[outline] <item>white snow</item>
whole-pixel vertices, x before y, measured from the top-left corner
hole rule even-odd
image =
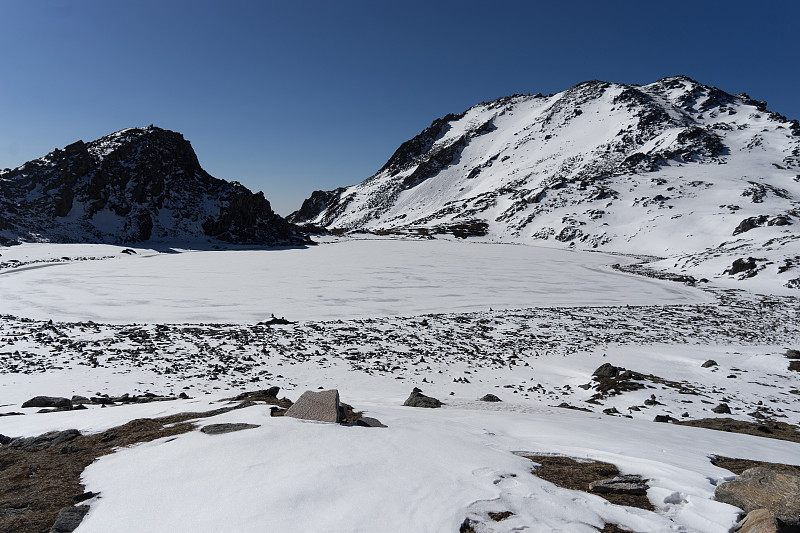
[[[440,240],[415,241],[387,240],[355,240],[300,249],[214,251],[158,254],[152,252],[110,260],[51,263],[0,271],[0,292],[3,296],[2,311],[32,318],[122,323],[255,322],[277,315],[293,320],[325,320],[514,308],[560,306],[644,305],[709,302],[709,296],[699,290],[612,271],[608,265],[628,262],[620,257],[534,246],[481,244]],[[37,250],[36,245],[27,245],[24,251]]]

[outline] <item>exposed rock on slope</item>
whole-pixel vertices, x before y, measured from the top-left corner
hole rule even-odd
[[[238,244],[278,245],[303,243],[305,237],[273,211],[262,193],[253,193],[239,183],[214,178],[202,169],[190,144],[178,133],[151,126],[123,130],[88,143],[79,141],[12,170],[0,171],[0,242],[31,241],[123,243],[148,241],[197,242],[219,241]]]
[[[335,229],[424,234],[485,235],[487,239],[529,242],[548,241],[553,244],[674,258],[667,267],[693,273],[699,277],[722,274],[737,256],[768,257],[772,264],[767,271],[784,285],[800,275],[792,259],[800,255],[800,236],[796,226],[800,215],[800,125],[766,109],[766,104],[743,95],[732,95],[682,76],[664,79],[646,86],[629,86],[592,80],[552,96],[517,95],[474,106],[462,114],[446,116],[403,145],[377,173],[360,184],[327,192],[317,190],[289,220]]]

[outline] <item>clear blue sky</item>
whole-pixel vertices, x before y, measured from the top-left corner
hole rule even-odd
[[[732,93],[746,92],[792,119],[800,119],[800,3],[792,0],[757,3],[737,1],[632,1],[584,2],[484,1],[336,1],[0,0],[0,168],[15,166],[79,139],[89,141],[125,127],[153,125],[182,132],[192,143],[203,167],[216,177],[239,181],[254,190],[263,190],[277,212],[288,215],[313,191],[357,183],[375,172],[401,143],[442,115],[463,110],[479,102],[514,93],[554,93],[589,79],[643,84],[681,73]]]

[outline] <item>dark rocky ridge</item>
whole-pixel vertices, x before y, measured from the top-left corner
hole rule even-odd
[[[152,241],[199,243],[219,242],[254,245],[295,245],[307,242],[307,237],[274,212],[262,192],[254,193],[238,183],[215,178],[203,170],[190,143],[179,133],[151,126],[123,130],[88,143],[78,141],[12,170],[0,171],[0,243],[49,241],[54,242],[130,243]]]

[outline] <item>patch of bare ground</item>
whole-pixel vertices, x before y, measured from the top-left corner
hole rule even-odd
[[[236,408],[226,407],[207,412],[178,414],[154,419],[144,418],[134,420],[101,433],[77,436],[66,442],[35,451],[16,449],[4,445],[0,450],[0,533],[36,533],[49,531],[60,509],[94,497],[95,493],[85,492],[79,478],[84,469],[96,459],[120,448],[161,438],[173,436],[193,430],[192,420],[218,415]]]
[[[729,418],[707,418],[703,419],[690,420],[674,422],[677,424],[728,432],[739,433],[774,439],[783,440],[794,442],[800,442],[800,427],[779,421],[748,422]]]
[[[524,457],[542,466],[532,470],[533,474],[552,483],[564,488],[587,492],[591,483],[620,476],[620,473],[616,466],[608,463],[579,461],[568,457],[544,455],[526,455]],[[645,494],[632,494],[602,493],[597,495],[614,504],[640,508],[651,511],[656,511]],[[615,524],[607,523],[601,531],[605,533],[619,533],[628,531]]]
[[[711,464],[730,471],[735,474],[740,475],[747,469],[758,467],[764,467],[783,468],[793,470],[800,473],[800,466],[758,461],[720,456],[714,455],[711,459]]]

